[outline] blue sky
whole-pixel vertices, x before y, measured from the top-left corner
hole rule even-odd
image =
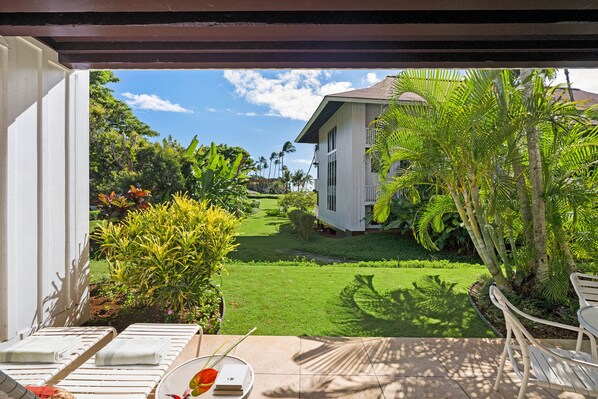
[[[164,137],[170,134],[186,146],[196,133],[201,143],[215,142],[241,146],[249,151],[255,160],[262,155],[268,158],[272,152],[279,151],[283,143],[288,140],[293,141],[320,102],[324,95],[370,86],[390,74],[397,74],[398,70],[171,70],[154,71],[131,70],[114,72],[121,82],[111,85],[116,97],[131,105],[136,115]],[[296,144],[297,151],[285,157],[285,163],[291,170],[300,169],[307,170],[313,155],[313,146],[305,144]]]
[[[320,102],[324,95],[370,86],[388,75],[398,74],[399,70],[165,70],[157,71],[131,70],[114,72],[121,82],[111,85],[117,98],[127,102],[133,108],[136,115],[164,137],[170,134],[185,146],[197,134],[201,143],[215,142],[241,146],[248,150],[254,159],[264,155],[267,159],[272,152],[278,152],[285,141],[293,141]],[[598,71],[589,69],[569,71],[574,87],[598,93]],[[302,169],[307,170],[313,155],[313,146],[306,144],[296,144],[297,152],[285,157],[285,163],[291,170]],[[564,82],[564,74],[559,70],[557,81]]]

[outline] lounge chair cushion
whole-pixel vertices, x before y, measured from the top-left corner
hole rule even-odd
[[[162,359],[170,349],[170,340],[167,338],[142,338],[126,339],[116,338],[105,347],[98,352],[95,357],[95,362],[97,366],[110,366],[143,364],[152,365],[158,365]]]
[[[72,354],[82,343],[81,338],[77,336],[34,336],[28,337],[5,350],[0,350],[0,363],[58,363]]]

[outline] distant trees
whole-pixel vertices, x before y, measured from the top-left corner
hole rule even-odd
[[[250,188],[259,192],[274,193],[285,193],[290,192],[293,187],[298,191],[306,189],[304,188],[313,182],[312,176],[300,169],[293,172],[284,163],[285,155],[295,152],[296,148],[291,141],[286,141],[279,152],[272,152],[267,160],[264,156],[259,157],[256,167],[257,175],[263,179],[258,181],[255,177],[250,184]],[[267,179],[265,179],[265,173],[258,173],[264,169],[268,169]]]
[[[175,140],[170,137],[154,144],[148,139],[160,135],[137,118],[127,104],[115,98],[112,90],[106,85],[120,81],[112,71],[103,71],[91,71],[90,78],[90,203],[97,203],[98,194],[116,192],[122,194],[127,192],[131,185],[151,190],[154,200],[159,200],[171,193],[184,190],[189,172],[189,162],[185,156],[183,147]]]

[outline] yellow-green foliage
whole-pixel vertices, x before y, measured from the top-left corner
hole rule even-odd
[[[235,240],[239,219],[227,211],[215,206],[208,206],[206,202],[198,202],[184,195],[175,195],[171,202],[152,206],[149,210],[132,212],[119,224],[104,222],[94,235],[106,257],[112,279],[137,291],[142,302],[149,305],[158,304],[162,307],[181,312],[185,310],[191,311],[202,302],[202,293],[209,288],[212,275],[223,269],[227,254],[236,247]]]

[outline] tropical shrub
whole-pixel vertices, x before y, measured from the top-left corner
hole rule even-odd
[[[223,269],[227,254],[235,248],[234,240],[239,222],[238,218],[224,209],[194,200],[185,195],[174,195],[171,202],[149,207],[146,211],[130,211],[121,223],[104,222],[94,234],[106,258],[111,278],[136,293],[139,300],[149,306],[158,305],[165,309],[172,309],[177,315],[197,313],[209,292],[218,289],[211,284],[212,277]]]
[[[316,218],[311,214],[299,209],[294,209],[288,213],[290,222],[293,226],[295,231],[302,239],[307,240],[311,237],[314,231],[314,225]]]
[[[149,201],[151,197],[151,192],[131,185],[129,191],[123,195],[116,195],[114,191],[109,195],[103,194],[98,194],[98,207],[104,219],[109,220],[122,220],[130,210],[144,210],[149,208]]]
[[[312,192],[302,192],[291,192],[284,195],[280,197],[278,201],[278,205],[282,212],[285,213],[292,209],[298,209],[307,212],[307,211],[311,212],[316,204],[316,194]]]
[[[101,210],[97,209],[93,210],[90,210],[89,213],[89,220],[92,221],[97,220],[100,218],[101,214]]]
[[[462,224],[458,213],[454,212],[448,212],[439,216],[436,222],[427,226],[430,238],[435,247],[441,250],[447,250],[456,251],[457,253],[470,255],[474,253],[473,245],[469,236]],[[383,229],[393,229],[398,230],[401,234],[405,234],[417,231],[418,221],[426,209],[427,202],[426,198],[417,203],[413,203],[403,197],[399,197],[392,200],[390,207],[390,212],[387,220],[381,223]],[[420,193],[424,198],[425,194]],[[372,220],[367,220],[368,224]],[[416,238],[418,234],[414,234]]]
[[[233,161],[218,152],[218,148],[214,142],[208,147],[200,145],[195,136],[186,151],[192,162],[191,168],[193,177],[190,182],[190,195],[194,198],[218,206],[236,214],[243,215],[252,211],[252,205],[249,199],[246,185],[247,183],[249,169],[245,169],[244,153],[239,153]]]

